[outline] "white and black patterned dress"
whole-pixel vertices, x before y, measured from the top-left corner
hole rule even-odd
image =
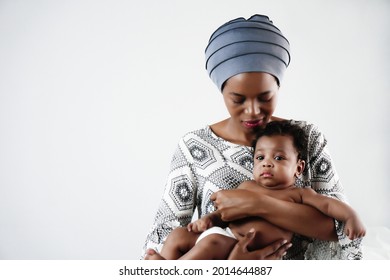
[[[202,129],[188,133],[181,139],[171,162],[171,170],[169,174],[162,199],[152,227],[146,239],[143,250],[150,248],[160,251],[163,243],[169,233],[178,226],[185,226],[190,223],[194,213],[197,209],[199,218],[215,209],[210,199],[211,194],[222,189],[235,189],[242,182],[246,180],[252,180],[253,159],[252,148],[231,143],[215,135],[207,125]],[[307,165],[301,181],[297,182],[299,187],[311,187],[319,193],[345,201],[342,187],[327,149],[327,142],[322,133],[314,125],[299,121],[291,121],[303,127],[309,136],[308,154]],[[295,235],[292,241],[293,245],[285,258],[290,259],[362,259],[361,244],[361,239],[349,240],[343,232],[344,223],[335,221],[339,242],[332,242],[315,240],[301,236]]]

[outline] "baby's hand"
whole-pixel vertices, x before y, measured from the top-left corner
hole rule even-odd
[[[349,239],[353,240],[357,238],[360,238],[366,235],[366,230],[364,226],[358,217],[352,217],[348,219],[347,219],[345,223],[345,227],[344,231],[346,235],[347,235]]]
[[[206,215],[205,216],[189,224],[188,225],[187,227],[188,231],[193,231],[191,232],[199,233],[204,231],[213,226],[212,219]]]

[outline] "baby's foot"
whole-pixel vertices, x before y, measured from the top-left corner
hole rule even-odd
[[[165,260],[165,258],[164,258],[158,253],[154,250],[153,249],[149,249],[146,251],[146,255],[144,259],[147,260]]]

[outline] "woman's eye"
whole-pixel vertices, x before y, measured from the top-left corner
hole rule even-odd
[[[244,103],[245,100],[243,99],[233,99],[233,101],[232,99],[233,103],[237,104],[241,104]]]
[[[261,102],[270,102],[272,99],[272,95],[271,93],[267,93],[267,94],[262,95],[258,97],[258,101]]]
[[[273,99],[268,97],[264,98],[266,97],[262,97],[258,99],[259,102],[266,103],[271,101]]]

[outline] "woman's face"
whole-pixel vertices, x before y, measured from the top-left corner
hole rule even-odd
[[[261,72],[252,72],[248,73],[242,73],[229,78],[226,82],[222,91],[223,96],[225,103],[234,125],[247,132],[252,132],[258,127],[262,127],[270,121],[276,107],[277,101],[277,95],[279,88],[275,77],[267,73]]]

